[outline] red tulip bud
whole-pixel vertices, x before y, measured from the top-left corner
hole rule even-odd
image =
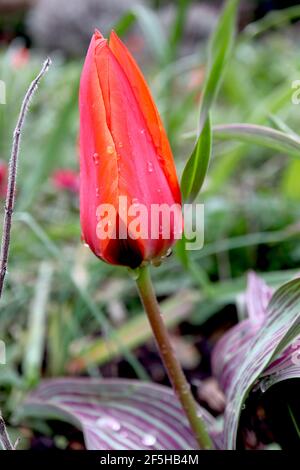
[[[91,40],[82,73],[80,87],[80,208],[83,239],[98,257],[109,263],[136,268],[145,261],[155,260],[165,255],[176,239],[181,237],[182,224],[180,191],[172,154],[169,143],[158,112],[142,73],[127,49],[113,31],[108,42],[97,30]]]

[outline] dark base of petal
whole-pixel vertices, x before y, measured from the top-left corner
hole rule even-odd
[[[105,257],[107,262],[117,265],[125,266],[134,269],[140,266],[144,259],[143,253],[138,245],[138,242],[129,238],[122,240],[111,240],[108,245],[106,249]]]

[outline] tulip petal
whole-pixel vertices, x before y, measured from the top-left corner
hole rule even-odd
[[[148,86],[136,62],[125,46],[114,31],[111,32],[109,43],[109,47],[118,61],[127,77],[133,92],[142,112],[149,132],[157,151],[162,169],[165,174],[171,188],[175,202],[180,203],[181,199],[180,191],[171,149],[164,127]]]
[[[98,32],[93,37],[89,48],[81,77],[79,106],[80,110],[80,150],[81,154],[80,165],[81,179],[80,202],[81,225],[83,229],[83,237],[85,241],[93,250],[96,255],[102,257],[109,239],[100,241],[97,237],[97,207],[103,201],[114,206],[117,202],[118,192],[118,187],[117,183],[118,177],[117,158],[112,137],[106,121],[106,112],[103,95],[100,87],[96,64],[94,59],[97,48],[105,47],[106,42]],[[108,152],[112,152],[109,158],[103,158]]]
[[[107,44],[97,48],[95,57],[100,84],[103,94],[109,127],[117,154],[118,176],[118,194],[127,198],[128,204],[143,204],[147,209],[147,226],[151,227],[151,207],[155,204],[165,204],[171,207],[174,203],[174,198],[168,181],[159,161],[158,156],[142,112],[136,98],[130,83],[122,68],[109,48]],[[146,244],[140,239],[134,242],[144,246],[144,258],[151,258],[154,253],[163,252],[170,244],[170,239],[162,240],[158,233],[157,239],[152,239],[149,234]],[[122,219],[123,215],[119,214],[123,222],[128,227],[128,221]],[[115,247],[115,242],[110,245]]]
[[[116,56],[100,32],[96,31],[90,44],[82,74],[80,86],[80,138],[81,172],[80,207],[83,238],[97,256],[110,263],[137,267],[144,261],[158,258],[164,254],[174,241],[176,231],[181,234],[182,220],[179,185],[169,144],[159,116],[143,77],[137,66],[118,38],[112,35],[112,46],[116,45]],[[109,205],[108,225],[112,228],[108,237],[102,237],[104,224],[102,218],[107,218],[103,213],[103,204]],[[133,214],[120,209],[120,198],[126,199],[127,208],[138,206]],[[137,216],[142,223],[142,235],[136,237]],[[154,219],[151,212],[154,206],[158,207],[159,216]],[[167,235],[165,231],[165,221],[167,217],[169,225]],[[167,208],[168,213],[160,213]],[[153,236],[153,223],[156,232]]]

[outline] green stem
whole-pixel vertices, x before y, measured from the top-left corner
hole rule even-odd
[[[139,275],[136,281],[139,293],[153,331],[161,357],[174,390],[181,404],[196,438],[200,448],[205,449],[213,449],[213,444],[208,434],[204,423],[199,415],[197,408],[197,404],[191,392],[190,387],[183,372],[178,360],[175,355],[166,327],[163,321],[152,283],[148,266],[140,268]]]

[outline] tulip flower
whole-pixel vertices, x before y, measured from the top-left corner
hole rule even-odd
[[[179,399],[200,447],[207,449],[212,447],[212,441],[208,434],[179,362],[176,357],[162,317],[151,281],[148,265],[150,261],[155,262],[166,254],[176,239],[182,236],[181,196],[171,149],[157,109],[142,74],[130,53],[113,31],[108,42],[97,30],[91,40],[81,77],[79,102],[80,116],[80,209],[83,240],[100,259],[112,264],[127,266],[136,270],[135,278],[140,297],[145,309],[171,383]]]
[[[113,31],[108,42],[97,30],[93,36],[89,47],[81,77],[79,102],[80,116],[80,207],[82,235],[85,242],[97,256],[108,263],[136,268],[146,261],[158,259],[164,255],[181,233],[182,226],[181,213],[181,196],[171,149],[160,117],[147,85],[139,68],[127,49]],[[152,207],[163,207],[169,213],[158,216]],[[169,217],[169,228],[165,231],[160,227]]]

